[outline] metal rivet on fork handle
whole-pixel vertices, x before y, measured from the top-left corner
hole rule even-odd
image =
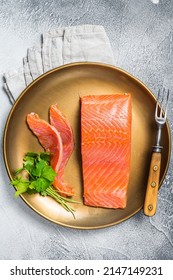
[[[148,209],[150,212],[153,208],[153,205],[151,204],[148,205]]]
[[[156,182],[152,181],[154,182],[151,182],[151,185],[153,188],[156,187]]]
[[[156,165],[154,165],[153,170],[156,171],[158,170],[158,166]]]

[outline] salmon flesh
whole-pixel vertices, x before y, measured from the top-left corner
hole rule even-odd
[[[127,193],[129,181],[130,169],[131,141],[132,108],[131,99],[131,94],[116,94],[114,95],[103,95],[87,96],[81,97],[81,147],[83,172],[84,192],[84,204],[90,206],[113,208],[125,208],[127,201]]]

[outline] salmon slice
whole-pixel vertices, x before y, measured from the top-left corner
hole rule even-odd
[[[40,119],[38,115],[34,113],[27,114],[27,122],[29,126],[33,133],[37,136],[39,141],[45,150],[46,151],[52,154],[51,158],[50,163],[52,167],[57,174],[53,183],[53,185],[58,191],[62,196],[72,196],[74,193],[73,189],[64,180],[64,169],[71,154],[73,150],[74,146],[73,136],[72,131],[68,122],[62,114],[55,105],[52,105],[50,109],[50,120],[52,124],[50,124],[45,121]],[[56,130],[59,129],[60,131]]]
[[[57,105],[52,105],[50,108],[50,121],[51,125],[55,127],[56,129],[60,134],[62,140],[63,148],[63,154],[61,163],[59,167],[58,174],[55,179],[54,184],[55,188],[56,186],[64,190],[64,194],[65,193],[71,196],[71,195],[75,194],[72,188],[64,179],[64,173],[65,167],[74,149],[74,142],[73,133],[70,124],[67,119],[58,108]]]
[[[37,137],[41,145],[42,145],[46,152],[50,152],[51,154],[51,158],[50,163],[55,172],[57,173],[59,169],[63,156],[63,147],[62,140],[60,136],[60,135],[55,128],[45,121],[39,118],[38,114],[32,113],[31,113],[27,115],[27,122],[29,127],[32,131]]]
[[[132,119],[131,94],[118,94],[116,95],[88,96],[81,97],[81,146],[83,170],[84,192],[84,205],[112,208],[126,208],[128,182],[129,184],[131,144],[131,125]]]

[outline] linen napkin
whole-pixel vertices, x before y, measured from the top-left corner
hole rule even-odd
[[[15,100],[24,89],[28,85],[35,79],[44,73],[56,67],[66,64],[74,62],[101,62],[109,64],[114,64],[114,59],[110,43],[107,35],[103,26],[97,25],[81,25],[79,26],[63,27],[56,30],[49,31],[42,35],[42,42],[41,46],[38,45],[28,49],[26,57],[23,58],[23,65],[18,69],[8,72],[4,74],[4,89],[9,98],[10,102],[14,103]]]

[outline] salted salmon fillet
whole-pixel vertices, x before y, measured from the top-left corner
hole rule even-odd
[[[31,113],[27,115],[27,122],[29,127],[32,131],[37,137],[40,143],[46,151],[51,153],[51,158],[50,163],[52,167],[57,174],[59,173],[60,167],[62,170],[62,161],[66,161],[64,159],[64,152],[63,141],[59,131],[52,125],[41,119],[40,119],[38,115],[34,113]],[[53,182],[53,186],[57,189],[60,194],[64,196],[70,196],[74,193],[71,187],[67,188],[64,183],[62,185],[59,179],[58,182],[55,176],[55,181]]]
[[[111,208],[125,208],[127,201],[127,192],[129,180],[130,170],[131,140],[132,107],[130,94],[117,94],[113,95],[103,95],[87,96],[81,97],[81,143],[82,163],[84,187],[84,205]]]
[[[68,193],[66,194],[71,195],[75,194],[71,186],[66,182],[65,183],[64,175],[65,167],[74,149],[74,141],[72,129],[70,124],[68,120],[62,113],[58,108],[56,104],[50,107],[50,124],[55,127],[58,132],[59,132],[62,140],[63,148],[63,155],[61,163],[59,167],[58,174],[55,178],[54,184],[55,188],[56,186],[62,189],[63,189],[64,193]]]

